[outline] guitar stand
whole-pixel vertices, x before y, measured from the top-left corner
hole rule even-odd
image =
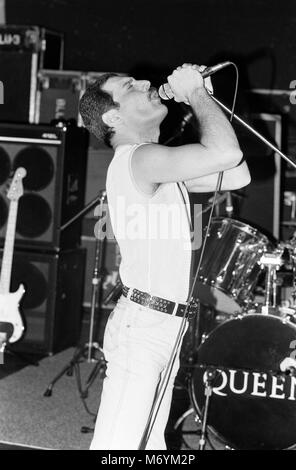
[[[7,342],[7,336],[8,336],[6,332],[1,329],[0,334],[0,365],[3,365],[4,363],[4,353]],[[11,328],[12,330],[12,326],[11,324]],[[0,322],[1,324],[3,323],[1,322]],[[12,335],[12,332],[11,333]]]
[[[77,347],[72,358],[53,379],[44,393],[44,397],[50,397],[55,383],[65,374],[71,377],[75,371],[77,385],[80,396],[87,411],[91,414],[83,400],[87,398],[89,389],[98,375],[103,379],[105,375],[106,363],[102,349],[97,342],[93,342],[94,333],[95,315],[96,309],[99,303],[101,293],[102,283],[105,273],[103,266],[104,262],[104,240],[99,232],[96,236],[95,256],[93,272],[92,283],[91,310],[89,336],[88,342],[81,347]],[[62,230],[70,225],[73,221],[78,219],[92,208],[99,200],[101,207],[100,215],[103,216],[103,204],[107,195],[103,191],[100,196],[96,198],[83,209],[80,213],[75,216],[60,229]],[[83,389],[80,371],[80,364],[85,361],[95,364],[86,381],[85,387]],[[88,432],[83,427],[81,432]]]

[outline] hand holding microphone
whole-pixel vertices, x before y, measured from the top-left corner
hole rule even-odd
[[[168,100],[174,98],[176,102],[183,102],[188,105],[193,92],[199,88],[206,88],[210,94],[214,93],[211,81],[208,77],[223,68],[231,64],[232,63],[227,61],[211,67],[201,66],[189,64],[184,64],[178,67],[174,71],[168,78],[168,83],[163,84],[159,89],[159,96],[164,100]]]
[[[169,99],[173,98],[177,102],[183,102],[189,105],[192,94],[198,89],[204,88],[204,83],[203,78],[199,70],[199,66],[190,64],[184,64],[175,69],[172,74],[167,77],[168,83],[161,87],[164,91],[164,96],[160,93],[161,98]]]

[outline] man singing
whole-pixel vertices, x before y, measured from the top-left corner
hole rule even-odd
[[[200,129],[200,143],[169,147],[158,144],[160,126],[168,111],[149,81],[111,74],[102,75],[95,83],[87,89],[80,102],[80,111],[85,125],[97,138],[102,139],[114,149],[114,156],[108,168],[106,188],[112,227],[121,251],[120,275],[123,285],[123,293],[108,320],[104,336],[104,351],[107,362],[107,369],[91,449],[110,450],[134,450],[139,448],[159,383],[170,357],[180,326],[190,287],[190,269],[192,256],[188,191],[197,192],[209,192],[215,190],[219,172],[223,172],[222,190],[240,189],[251,181],[246,162],[242,161],[242,154],[232,126],[208,93],[198,65],[182,64],[167,78],[176,101],[190,105],[199,123]],[[164,433],[170,409],[174,380],[180,364],[177,358],[145,449],[156,450],[166,449]]]

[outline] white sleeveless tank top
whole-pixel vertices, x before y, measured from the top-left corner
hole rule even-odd
[[[190,225],[190,211],[188,193],[183,183],[161,183],[153,194],[147,194],[138,187],[133,177],[131,166],[131,161],[134,151],[139,145],[122,145],[117,148],[108,169],[106,185],[107,198],[112,228],[120,249],[121,261],[119,271],[122,282],[128,287],[136,288],[142,291],[177,302],[185,303],[189,293],[191,258]]]

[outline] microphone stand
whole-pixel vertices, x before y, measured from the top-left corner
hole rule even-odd
[[[233,113],[232,112],[232,111],[216,98],[212,95],[211,94],[211,98],[225,111],[229,114],[233,116],[233,118],[246,128],[252,133],[259,139],[275,152],[278,154],[286,161],[295,169],[296,169],[296,164],[291,158],[286,155],[274,145],[269,141],[261,134],[250,125],[237,115]]]
[[[78,390],[83,401],[88,396],[88,390],[94,381],[98,373],[105,374],[106,363],[103,352],[98,343],[93,341],[94,329],[94,321],[95,313],[101,291],[103,275],[104,251],[104,240],[98,235],[96,239],[95,258],[93,271],[90,324],[88,343],[81,347],[77,347],[72,358],[55,377],[48,386],[43,396],[50,397],[52,394],[52,390],[55,383],[65,374],[72,376],[74,370],[76,375]],[[102,207],[106,199],[106,191],[101,191],[97,197],[95,198],[78,213],[61,227],[60,231],[64,230],[74,222],[79,219],[90,210],[99,203]],[[92,362],[96,363],[86,382],[86,388],[82,388],[79,364],[85,360],[86,357],[88,363]],[[82,402],[89,413],[89,411],[84,401]],[[96,357],[96,352],[99,352],[99,357]],[[100,212],[102,217],[103,211]],[[82,432],[85,432],[82,427]]]

